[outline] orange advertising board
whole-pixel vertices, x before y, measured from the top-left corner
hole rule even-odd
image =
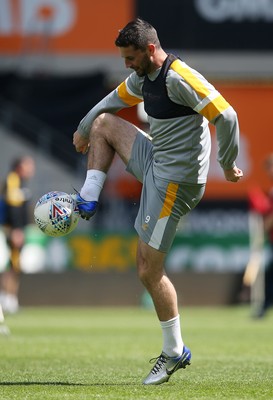
[[[134,17],[133,12],[133,0],[106,0],[102,1],[82,0],[0,0],[0,53],[9,54],[16,54],[26,49],[30,51],[36,52],[46,47],[47,51],[56,51],[59,53],[87,53],[94,52],[98,53],[115,51],[114,41],[118,34],[118,29],[123,27],[128,21]]]
[[[273,108],[273,84],[266,85],[260,84],[242,84],[238,83],[230,84],[220,84],[216,83],[215,85],[219,91],[235,109],[238,115],[240,126],[241,137],[240,144],[240,154],[237,163],[238,167],[242,169],[244,173],[243,179],[238,183],[231,183],[224,180],[223,173],[217,162],[217,147],[215,133],[212,134],[212,145],[211,164],[205,198],[245,198],[250,190],[254,186],[258,186],[265,190],[269,188],[270,182],[266,174],[264,167],[264,161],[268,154],[273,152],[273,137],[271,117]],[[214,129],[212,126],[212,133]]]

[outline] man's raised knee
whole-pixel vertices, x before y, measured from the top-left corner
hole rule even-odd
[[[114,125],[114,121],[116,117],[109,113],[102,113],[104,114],[100,114],[94,121],[91,130],[91,135],[93,135],[97,133],[98,132],[101,136],[101,134],[106,133],[113,130]]]

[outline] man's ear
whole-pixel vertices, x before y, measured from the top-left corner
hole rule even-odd
[[[156,46],[153,44],[149,44],[147,47],[148,51],[151,57],[152,56],[153,56],[155,52]]]

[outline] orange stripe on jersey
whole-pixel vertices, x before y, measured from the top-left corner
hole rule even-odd
[[[170,69],[171,68],[181,76],[198,94],[202,99],[204,99],[211,94],[210,90],[206,87],[198,77],[194,75],[194,73],[188,68],[184,67],[179,60],[175,60],[171,65]],[[211,121],[230,106],[228,102],[220,95],[214,99],[206,106],[201,110],[200,109],[199,113],[204,116],[210,121]]]
[[[215,118],[221,113],[227,109],[231,105],[220,95],[211,102],[205,106],[201,111],[200,109],[200,114],[201,114],[205,117],[210,121],[211,121]]]
[[[169,183],[168,186],[165,199],[164,202],[159,218],[160,219],[170,215],[175,201],[176,200],[176,196],[179,185],[176,183]]]
[[[133,106],[142,102],[143,100],[136,97],[128,93],[125,81],[119,85],[117,89],[120,99],[130,106]]]
[[[171,64],[170,68],[172,69],[180,75],[185,81],[189,83],[192,88],[199,94],[201,98],[205,98],[206,97],[210,94],[210,90],[203,84],[201,80],[200,80],[193,74],[189,68],[183,67],[183,65],[181,65],[181,61],[177,60],[176,60]]]

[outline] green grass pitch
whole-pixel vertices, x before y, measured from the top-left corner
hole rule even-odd
[[[249,315],[249,308],[238,306],[213,308],[186,307],[181,309],[181,314],[184,342],[192,349],[192,364],[184,370],[180,370],[172,376],[169,382],[159,386],[144,386],[140,383],[151,367],[148,360],[161,352],[161,332],[154,311],[138,308],[24,308],[16,315],[7,317],[6,321],[12,333],[9,337],[0,337],[0,400],[27,399],[35,400],[92,399],[152,399],[156,400],[191,399],[273,399],[273,314],[272,310],[263,320],[252,320]]]

